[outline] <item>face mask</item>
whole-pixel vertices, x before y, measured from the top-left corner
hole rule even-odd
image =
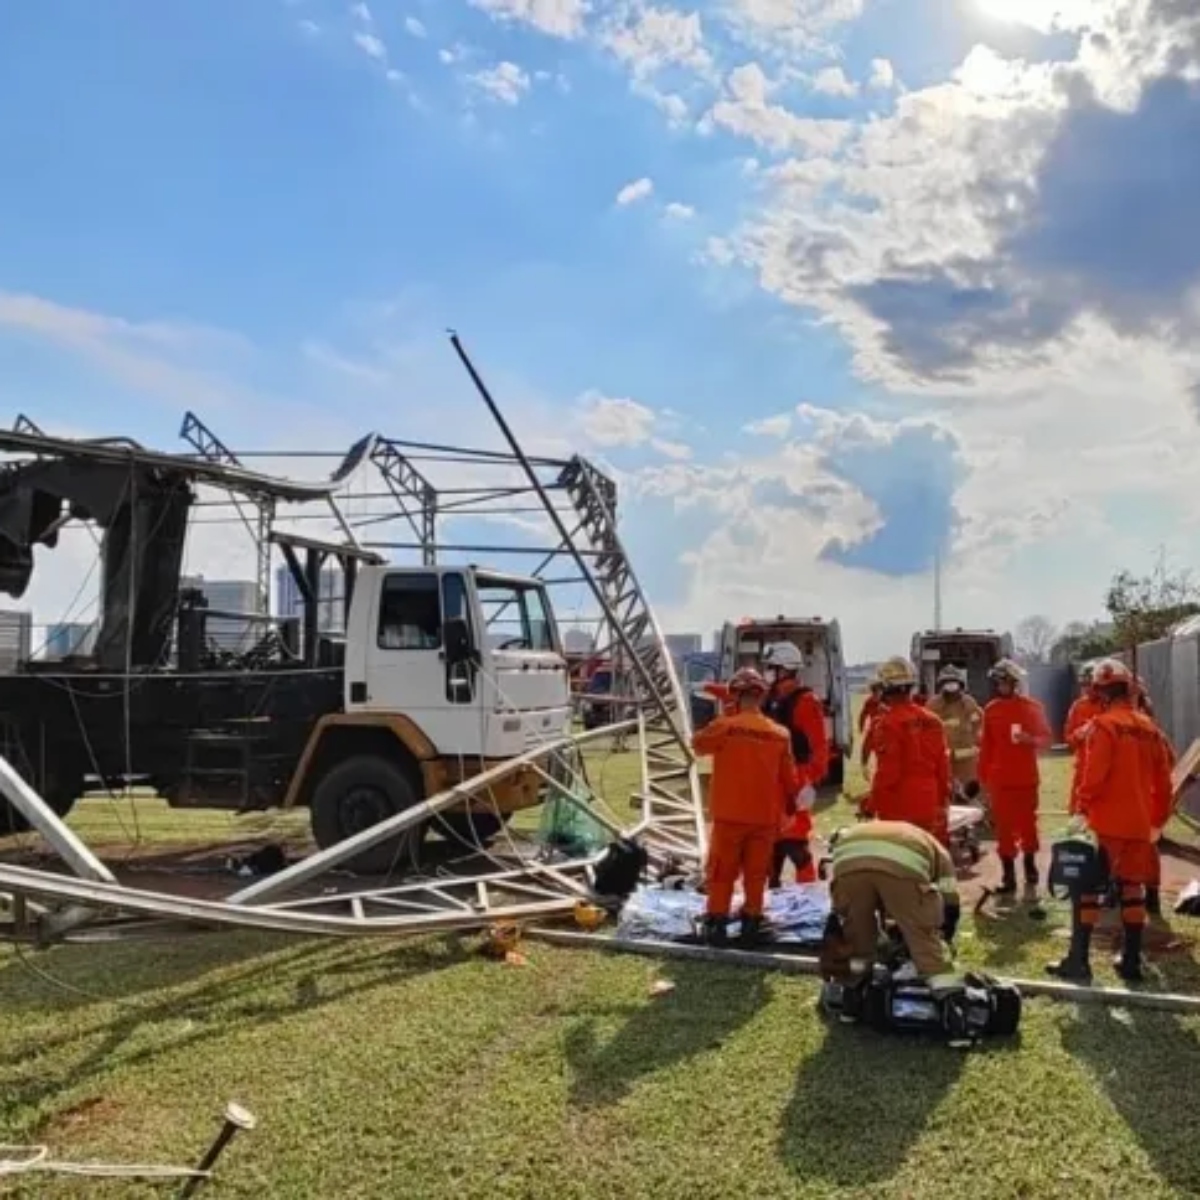
[[[954,682],[949,682],[942,685],[941,689],[943,694],[949,696],[957,696],[961,691],[961,684]]]

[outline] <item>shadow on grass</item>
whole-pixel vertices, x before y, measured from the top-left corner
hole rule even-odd
[[[861,1028],[830,1023],[822,1046],[801,1066],[792,1099],[784,1113],[779,1141],[779,1157],[797,1177],[845,1188],[869,1189],[890,1179],[903,1164],[913,1146],[927,1128],[930,1118],[962,1073],[966,1054],[923,1038],[900,1035],[890,1036]],[[1012,1051],[1012,1044],[974,1053]]]
[[[1015,967],[1022,971],[1029,969],[1031,947],[1036,945],[1055,946],[1063,941],[1055,932],[1063,927],[1051,910],[1042,921],[1031,918],[1027,905],[1014,905],[1007,908],[995,909],[993,913],[982,912],[974,917],[972,924],[976,944],[983,953],[983,962],[987,967],[999,969]]]
[[[1196,1080],[1200,1075],[1200,1047],[1195,1034],[1172,1015],[1132,1010],[1114,1010],[1095,1005],[1080,1006],[1076,1021],[1063,1026],[1063,1047],[1086,1064],[1111,1104],[1135,1136],[1160,1175],[1182,1195],[1200,1195],[1200,1146],[1189,1113]]]
[[[19,1119],[21,1110],[36,1109],[65,1091],[77,1089],[117,1065],[125,1069],[223,1037],[232,1026],[242,1029],[268,1026],[299,1013],[329,1006],[413,976],[460,965],[469,958],[469,950],[455,938],[397,949],[393,944],[373,954],[363,955],[361,944],[305,943],[288,953],[271,955],[211,981],[199,980],[190,987],[159,978],[154,990],[170,989],[168,995],[145,1003],[129,1002],[113,1019],[73,1025],[57,1036],[34,1035],[26,1044],[10,1047],[0,1059],[0,1110],[7,1120]],[[36,1056],[43,1065],[34,1078],[11,1078]],[[156,1027],[153,1043],[129,1050],[135,1039],[144,1042],[147,1029]],[[46,1061],[54,1051],[72,1060],[57,1068]]]
[[[767,980],[763,972],[675,963],[662,966],[661,976],[676,985],[670,996],[626,1008],[627,1020],[610,1040],[601,1044],[595,1017],[586,1017],[567,1031],[565,1050],[572,1076],[571,1101],[582,1108],[617,1104],[641,1079],[700,1054],[717,1050],[755,1016],[769,999]]]

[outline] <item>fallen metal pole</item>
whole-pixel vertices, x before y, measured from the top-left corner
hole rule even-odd
[[[819,970],[818,958],[808,955],[720,949],[667,942],[625,940],[606,935],[537,928],[526,930],[526,937],[555,946],[626,953],[645,957],[664,958],[776,971],[788,975],[816,975]],[[1038,997],[1074,1003],[1092,1003],[1115,1007],[1137,1008],[1181,1014],[1200,1014],[1200,996],[1077,985],[1059,981],[1008,979],[1026,997]]]
[[[104,883],[116,883],[116,878],[12,766],[5,757],[0,756],[0,791],[9,802],[45,839],[75,874],[81,878]]]
[[[229,905],[263,904],[267,899],[287,893],[367,850],[420,824],[429,818],[465,800],[523,766],[531,765],[539,759],[633,726],[636,722],[628,721],[618,725],[604,726],[582,734],[553,741],[490,768],[394,816],[308,857],[233,894],[228,901]]]

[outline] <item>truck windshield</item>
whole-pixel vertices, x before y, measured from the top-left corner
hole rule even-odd
[[[544,589],[539,584],[477,576],[477,589],[485,627],[487,644],[494,649],[517,649],[554,652],[557,648],[555,629]]]

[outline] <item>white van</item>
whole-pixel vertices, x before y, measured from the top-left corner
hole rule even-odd
[[[843,785],[846,763],[853,751],[853,723],[847,673],[839,622],[818,617],[781,617],[757,619],[749,618],[725,624],[719,646],[719,678],[727,681],[738,668],[749,666],[762,669],[761,655],[766,646],[779,641],[791,642],[803,653],[806,665],[801,674],[804,682],[823,704],[830,743],[830,766],[824,785],[839,788]]]

